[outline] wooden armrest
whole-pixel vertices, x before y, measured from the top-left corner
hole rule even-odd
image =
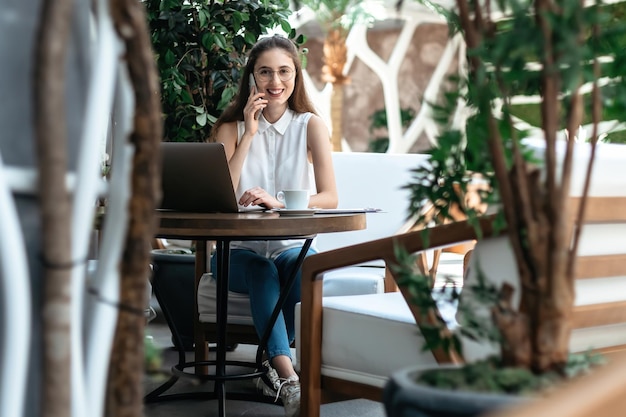
[[[394,253],[395,245],[401,245],[410,253],[450,246],[454,244],[477,239],[476,229],[465,220],[422,230],[413,231],[324,252],[307,257],[302,265],[301,314],[301,356],[301,387],[302,391],[301,406],[301,415],[314,416],[320,412],[316,408],[321,400],[321,373],[322,313],[322,273],[334,269],[370,261],[382,259],[388,264],[396,260]],[[486,216],[479,221],[479,227],[482,232],[482,238],[494,235],[493,216]],[[428,246],[423,240],[424,233],[428,233]]]
[[[304,289],[305,281],[312,282],[320,279],[320,274],[330,270],[380,259],[387,261],[395,260],[394,250],[397,245],[404,246],[409,253],[413,253],[431,249],[442,248],[477,239],[476,229],[466,221],[462,221],[438,226],[422,230],[417,230],[324,252],[306,257],[302,267],[303,291],[303,298],[310,296]],[[481,219],[479,223],[483,238],[493,235],[493,215]],[[428,233],[428,242],[423,241],[424,232]]]

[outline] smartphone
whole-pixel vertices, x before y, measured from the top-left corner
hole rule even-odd
[[[258,91],[256,84],[255,79],[252,73],[249,76],[249,87],[251,91],[254,91],[254,93],[257,93]],[[260,116],[262,111],[260,109],[255,115],[255,119],[259,119]]]
[[[249,76],[249,87],[251,91],[253,90],[257,91],[257,89],[254,76],[252,73]]]

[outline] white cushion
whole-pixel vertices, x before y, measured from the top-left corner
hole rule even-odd
[[[626,158],[626,145],[620,144],[599,143],[596,148],[596,157],[593,168],[590,186],[590,196],[626,196],[626,187],[624,187],[624,177],[620,174],[623,170],[624,162]],[[575,145],[573,154],[574,166],[572,173],[572,182],[570,196],[580,196],[582,192],[586,174],[586,170],[591,151],[590,143],[581,143]],[[525,139],[524,143],[530,147],[539,158],[543,159],[545,151],[545,141],[541,139]],[[558,141],[557,146],[557,154],[561,155],[565,152],[566,141]],[[559,163],[563,158],[559,156]]]
[[[394,292],[378,294],[351,296],[327,297],[323,298],[322,374],[379,387],[383,387],[391,373],[409,365],[419,364],[430,365],[436,363],[431,351],[422,351],[423,339],[412,314],[401,293]],[[300,303],[296,307],[296,334],[300,335]],[[296,352],[300,355],[299,337],[296,337]],[[298,355],[297,363],[301,363]]]
[[[602,326],[588,328],[574,329],[571,337],[569,347],[572,352],[584,352],[591,349],[600,349],[615,346],[626,345],[626,323],[617,323],[617,324]]]
[[[323,296],[326,297],[350,295],[373,294],[384,292],[384,288],[385,270],[384,266],[370,266],[363,265],[359,266],[347,267],[323,273]]]
[[[211,273],[205,273],[201,278],[198,289],[198,310],[200,322],[216,323],[216,282]],[[229,290],[228,295],[228,310],[227,319],[228,323],[237,324],[243,324],[252,325],[249,298],[246,294],[237,293]]]
[[[398,154],[355,152],[333,152],[333,161],[337,188],[339,199],[338,208],[364,208],[369,207],[381,209],[382,213],[367,213],[367,229],[356,231],[320,234],[317,238],[316,245],[320,252],[393,235],[403,229],[407,222],[410,191],[403,188],[410,180],[412,175],[411,170],[428,161],[429,156],[425,154]]]

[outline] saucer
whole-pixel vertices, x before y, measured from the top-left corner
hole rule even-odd
[[[275,209],[274,211],[278,212],[280,216],[310,216],[314,214],[319,210],[317,209]]]

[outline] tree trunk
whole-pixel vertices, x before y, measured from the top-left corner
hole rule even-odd
[[[72,9],[72,2],[67,0],[44,1],[40,17],[40,24],[36,42],[35,75],[35,128],[39,174],[39,193],[41,204],[42,230],[42,260],[44,271],[44,298],[42,312],[44,353],[43,364],[43,399],[42,414],[51,417],[65,417],[71,415],[71,351],[70,347],[71,293],[71,272],[72,266],[71,251],[70,200],[65,181],[67,166],[67,138],[65,90],[66,84],[65,67]]]
[[[504,365],[529,368],[539,373],[551,370],[562,371],[569,353],[570,321],[574,303],[574,262],[576,253],[572,248],[572,238],[567,223],[572,217],[568,215],[566,202],[569,195],[571,164],[565,164],[559,179],[555,173],[559,162],[556,155],[556,135],[558,128],[561,75],[555,71],[545,71],[541,74],[542,86],[542,126],[545,139],[545,180],[541,183],[539,172],[526,163],[516,142],[515,137],[511,138],[513,161],[509,163],[498,124],[492,112],[490,86],[482,75],[488,72],[485,63],[476,55],[470,55],[470,81],[478,91],[483,89],[478,102],[479,110],[488,126],[488,138],[491,157],[519,275],[521,296],[519,310],[511,306],[512,289],[506,287],[501,290],[500,301],[493,311],[494,320],[502,335],[501,348]],[[484,36],[496,36],[488,10],[471,10],[467,0],[456,0],[469,50],[480,47]],[[543,13],[535,13],[544,39],[543,54],[540,58],[544,68],[553,68],[553,63],[558,61],[558,52],[553,51],[551,27]],[[565,114],[579,115],[580,100],[573,99]],[[547,1],[538,1],[533,6],[538,11],[549,6]],[[569,143],[565,158],[571,157],[570,152],[573,145]],[[492,71],[497,74],[503,70],[496,66]],[[512,133],[512,122],[508,115]]]
[[[339,83],[335,83],[333,86],[333,90],[331,98],[331,114],[332,130],[331,139],[333,151],[342,151],[342,141],[343,135],[342,129],[343,97],[343,85]]]
[[[344,75],[344,70],[347,60],[347,48],[346,44],[347,32],[341,29],[330,29],[325,39],[323,48],[324,58],[324,65],[322,69],[322,80],[333,84],[333,93],[331,99],[331,111],[332,133],[331,141],[333,146],[334,151],[342,151],[342,138],[343,92],[343,85],[349,82],[349,78]]]
[[[134,88],[136,103],[133,134],[130,139],[135,147],[132,181],[132,195],[130,203],[130,221],[123,254],[121,270],[121,305],[128,307],[120,310],[111,361],[106,407],[106,415],[113,417],[137,417],[143,415],[144,337],[145,319],[143,312],[146,301],[146,289],[149,276],[150,250],[155,231],[155,213],[160,197],[160,167],[159,144],[162,139],[162,126],[158,74],[149,36],[143,4],[134,0],[112,0],[112,13],[118,33],[126,43],[130,77]]]

